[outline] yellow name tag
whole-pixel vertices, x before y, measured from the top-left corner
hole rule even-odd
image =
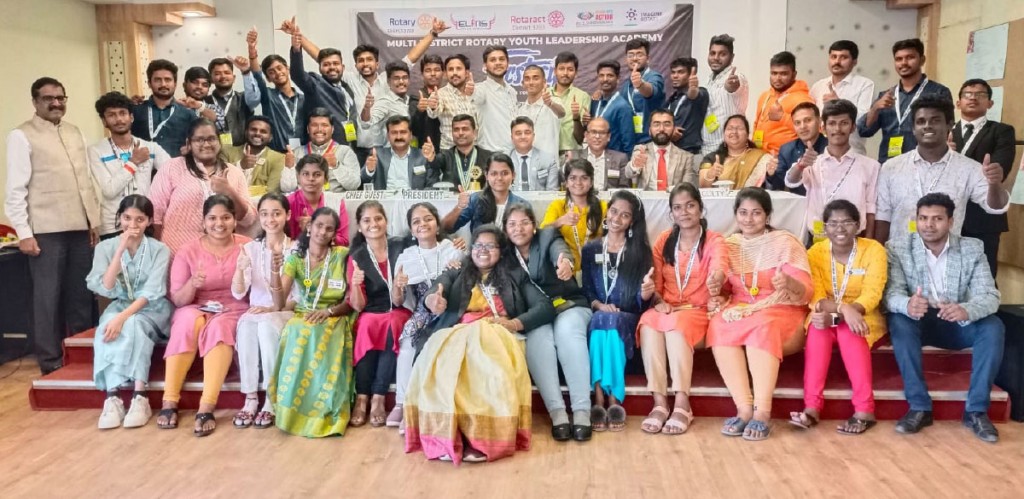
[[[356,130],[355,125],[351,122],[344,123],[344,128],[346,136],[346,140],[349,142],[353,142],[356,141]]]
[[[711,133],[715,132],[719,127],[719,123],[716,115],[710,114],[706,116],[704,121],[704,125],[708,132]]]
[[[753,141],[757,148],[762,148],[764,140],[764,130],[755,130],[753,136]]]
[[[635,114],[633,117],[634,131],[637,135],[643,133],[643,116],[640,114]]]
[[[219,136],[220,144],[229,146],[233,145],[233,139],[231,133],[220,133]]]
[[[414,137],[413,136],[410,140],[410,145],[415,148],[419,148],[420,147],[419,144],[418,139]]]
[[[558,307],[567,302],[566,301],[566,300],[560,297],[556,298],[552,301],[552,303],[553,307],[557,308]]]
[[[892,158],[901,155],[904,141],[904,136],[894,136],[889,139],[887,150],[887,157]]]
[[[911,233],[916,233],[917,229],[916,220],[910,220],[908,223],[908,231]]]
[[[815,220],[813,223],[813,230],[812,239],[813,243],[816,243],[826,239],[824,229],[824,225],[823,221],[819,220]]]
[[[330,191],[330,184],[328,180],[324,185],[324,191]]]

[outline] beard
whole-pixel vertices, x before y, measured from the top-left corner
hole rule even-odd
[[[668,134],[664,133],[660,133],[651,136],[652,142],[659,146],[663,146],[669,144],[670,138]]]

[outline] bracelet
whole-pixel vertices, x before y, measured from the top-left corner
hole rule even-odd
[[[431,30],[430,32],[431,36],[436,38],[439,37],[439,33],[437,31]]]

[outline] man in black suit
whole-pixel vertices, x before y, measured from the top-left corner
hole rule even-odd
[[[435,176],[439,176],[441,181],[453,183],[456,189],[461,186],[465,190],[469,191],[472,180],[469,169],[474,165],[479,166],[482,172],[488,160],[493,153],[476,145],[477,129],[476,121],[471,115],[465,114],[453,116],[452,125],[452,135],[455,146],[449,149],[441,151],[434,160],[428,163],[428,167],[435,172]],[[482,173],[478,180],[481,188],[486,181]]]
[[[992,91],[991,86],[983,79],[970,79],[961,86],[957,106],[961,112],[961,120],[956,123],[952,131],[952,142],[949,146],[964,155],[983,164],[987,156],[990,162],[1001,166],[1005,180],[1013,164],[1015,151],[1015,132],[1013,126],[987,119],[986,114],[993,104],[991,99]],[[994,278],[997,272],[997,256],[1001,232],[1008,232],[1007,214],[993,215],[986,213],[977,203],[971,202],[967,205],[962,235],[982,240],[984,244],[984,251]]]
[[[362,185],[373,184],[374,189],[415,189],[419,190],[428,189],[437,181],[436,172],[426,165],[435,159],[434,147],[430,138],[422,149],[414,147],[410,144],[412,136],[409,117],[397,115],[387,119],[386,126],[388,145],[373,147],[361,171],[361,181]]]

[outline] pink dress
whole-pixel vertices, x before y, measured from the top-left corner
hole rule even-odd
[[[173,293],[188,284],[193,274],[202,269],[206,276],[205,283],[196,293],[192,304],[177,308],[172,317],[170,337],[164,357],[194,351],[193,345],[198,344],[200,356],[204,356],[220,343],[234,347],[238,320],[249,307],[247,301],[236,299],[231,292],[231,281],[236,268],[238,256],[244,244],[250,241],[247,237],[235,234],[235,246],[220,260],[205,249],[198,238],[182,246],[174,257],[170,273],[170,289]],[[199,307],[209,300],[218,301],[224,306],[224,311],[216,314],[200,311]],[[196,331],[195,324],[201,316],[207,321],[202,328]]]
[[[316,206],[311,206],[303,194],[301,189],[287,196],[289,202],[290,214],[288,222],[289,234],[292,239],[297,240],[300,235],[300,229],[299,218],[305,215],[311,216],[313,212],[317,209],[324,206],[324,197],[322,192]],[[349,220],[344,200],[343,199],[336,211],[339,216],[339,225],[335,240],[335,244],[339,246],[349,246]]]
[[[163,226],[161,240],[175,254],[181,247],[196,240],[203,235],[203,203],[212,194],[208,182],[197,178],[188,171],[184,157],[179,157],[168,162],[161,167],[152,184],[149,197],[154,205],[154,224]],[[244,194],[248,204],[245,217],[237,222],[236,232],[244,232],[256,222],[257,218],[256,210],[248,200],[248,185],[243,172],[239,167],[228,164],[227,177],[232,188]]]

